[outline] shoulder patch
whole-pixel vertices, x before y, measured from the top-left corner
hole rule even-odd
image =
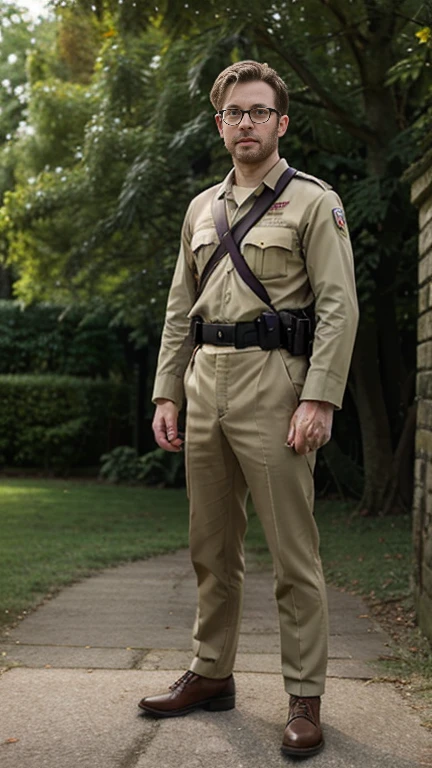
[[[303,179],[304,180],[309,181],[316,184],[326,191],[333,188],[328,184],[324,181],[316,177],[306,173],[302,171],[297,171],[295,178]]]
[[[347,236],[347,228],[345,215],[344,211],[341,207],[337,207],[332,209],[332,213],[336,226],[342,235]]]

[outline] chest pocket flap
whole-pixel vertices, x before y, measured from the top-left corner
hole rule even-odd
[[[265,279],[284,277],[289,273],[290,263],[293,257],[298,250],[295,232],[287,227],[262,227],[256,226],[251,229],[242,242],[242,252],[246,261],[257,277]]]
[[[191,243],[191,249],[193,252],[196,266],[199,276],[202,272],[205,265],[215,250],[219,242],[215,228],[207,228],[196,231],[192,236]]]

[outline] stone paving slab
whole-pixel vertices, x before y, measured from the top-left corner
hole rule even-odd
[[[280,673],[278,623],[273,595],[272,573],[252,568],[247,573],[244,615],[236,664],[238,698],[236,711],[224,713],[197,712],[185,718],[156,721],[137,715],[136,703],[144,694],[163,691],[189,664],[191,631],[195,610],[195,584],[187,553],[182,552],[112,569],[66,589],[26,618],[0,642],[3,663],[13,666],[0,677],[0,768],[216,768],[282,768],[293,763],[280,755],[279,747],[286,718],[287,700]],[[322,708],[327,744],[325,751],[307,763],[320,768],[432,768],[432,734],[421,726],[419,718],[390,684],[371,682],[377,671],[372,661],[389,653],[388,637],[368,615],[361,599],[329,589],[331,635],[327,690]]]
[[[145,671],[171,670],[186,669],[190,662],[190,651],[154,649],[148,650],[136,649],[80,648],[65,646],[6,646],[1,646],[4,655],[1,661],[4,666],[24,666],[36,668],[83,669],[139,669]],[[355,659],[329,659],[327,677],[335,677],[367,680],[379,673],[379,668],[369,663]],[[280,674],[281,664],[279,653],[237,653],[235,672],[256,672]]]
[[[143,669],[155,669],[150,653],[163,652],[170,669],[180,665],[168,653],[181,652],[182,663],[187,666],[191,647],[191,628],[194,620],[196,592],[194,575],[186,551],[111,569],[63,590],[55,599],[48,601],[38,610],[30,614],[0,642],[0,663],[58,667],[131,668],[141,665]],[[334,674],[350,672],[349,677],[355,676],[356,662],[358,677],[367,677],[367,661],[389,655],[388,640],[377,624],[368,617],[363,601],[356,597],[329,588],[328,592],[331,631],[329,651],[330,660],[335,662],[329,671]],[[238,652],[238,669],[249,672],[256,662],[256,671],[280,671],[280,646],[276,605],[273,596],[273,574],[251,564],[247,568],[244,609]]]
[[[101,670],[90,673],[82,670],[38,670],[21,668],[11,670],[0,679],[0,763],[3,768],[202,768],[282,768],[293,763],[281,755],[279,749],[286,713],[287,702],[280,676],[238,673],[237,678],[237,710],[224,713],[195,712],[187,717],[158,721],[137,714],[136,702],[146,693],[164,690],[173,679],[172,672],[153,672]],[[432,765],[431,735],[418,724],[418,719],[389,684],[370,684],[349,680],[329,680],[323,707],[323,720],[327,745],[325,751],[307,762],[317,768],[421,768]]]
[[[111,648],[72,647],[70,646],[2,645],[0,650],[6,655],[2,657],[3,665],[17,665],[38,668],[50,667],[55,668],[73,668],[130,669],[135,668],[141,661],[146,652],[131,649]]]

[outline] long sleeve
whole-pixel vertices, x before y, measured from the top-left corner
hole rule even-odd
[[[190,332],[190,322],[188,315],[195,301],[196,285],[193,270],[193,261],[190,246],[189,210],[183,224],[180,249],[168,298],[165,321],[163,330],[152,399],[165,398],[174,401],[180,410],[184,398],[183,377],[193,350],[193,344]]]
[[[352,249],[340,199],[333,191],[326,191],[305,211],[303,246],[309,280],[315,297],[315,309],[317,320],[313,351],[301,399],[321,400],[333,403],[337,408],[341,407],[348,374],[358,321],[358,307],[356,293]]]

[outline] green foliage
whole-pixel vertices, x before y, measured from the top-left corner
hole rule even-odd
[[[51,304],[40,304],[23,307],[17,302],[0,300],[0,326],[2,330],[0,337],[0,373],[54,373],[88,377],[101,376],[106,378],[111,374],[125,374],[125,356],[118,329],[112,327],[110,315],[106,308],[97,305],[92,307],[76,306],[69,309]]]
[[[101,463],[100,476],[111,483],[130,482],[138,482],[150,486],[154,485],[159,487],[172,488],[185,487],[184,457],[182,453],[170,453],[159,448],[140,457],[133,448],[126,446],[118,446],[109,453],[101,456]]]
[[[20,156],[22,171],[25,181],[33,174],[35,176],[43,170],[54,169],[61,174],[64,168],[76,164],[78,148],[83,140],[85,126],[91,119],[96,105],[91,93],[86,86],[76,83],[66,82],[52,77],[33,83],[28,113],[28,118],[31,129],[30,135],[21,141]]]
[[[140,464],[138,454],[136,450],[128,446],[118,446],[109,453],[102,455],[100,459],[101,464],[100,475],[103,479],[115,484],[123,482],[129,483],[134,482],[138,479],[140,468]]]
[[[147,485],[156,485],[162,487],[171,488],[184,487],[185,483],[185,477],[184,456],[182,452],[175,453],[171,453],[159,448],[146,454],[140,458],[140,466],[139,479]]]
[[[327,180],[343,196],[355,250],[362,321],[377,330],[383,393],[395,446],[407,407],[402,391],[411,372],[416,310],[416,217],[402,173],[419,153],[430,122],[430,41],[425,31],[430,3],[352,0],[348,5],[335,0],[312,0],[309,4],[293,3],[263,7],[261,0],[238,0],[225,7],[216,0],[164,1],[158,4],[118,2],[114,0],[53,0],[56,35],[42,23],[37,36],[49,44],[35,44],[28,59],[27,121],[7,144],[6,187],[18,179],[18,187],[6,194],[0,214],[0,249],[15,278],[14,294],[27,303],[41,299],[69,303],[101,296],[110,304],[118,320],[134,327],[134,340],[141,345],[157,338],[177,250],[182,217],[191,196],[220,179],[232,163],[217,135],[208,94],[216,74],[231,61],[252,57],[273,65],[290,85],[292,127],[280,145],[292,164]],[[393,336],[390,344],[378,315],[384,305]]]
[[[77,466],[95,465],[101,453],[108,448],[118,436],[127,432],[129,409],[129,397],[127,387],[116,382],[63,376],[51,374],[43,376],[29,375],[0,375],[0,460],[3,464],[28,467],[32,466],[61,471]]]
[[[0,145],[4,143],[13,133],[23,118],[28,96],[26,72],[26,62],[28,51],[32,46],[32,31],[17,5],[2,3],[0,7],[0,27],[1,31],[0,44]]]

